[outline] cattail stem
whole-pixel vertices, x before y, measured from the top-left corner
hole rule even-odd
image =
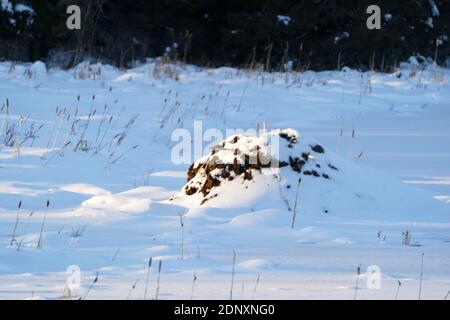
[[[340,132],[337,145],[336,152],[338,154],[339,154],[340,148],[341,143],[344,131],[343,127],[342,129],[341,127]]]
[[[152,257],[150,257],[148,263],[148,267],[146,281],[146,285],[144,295],[144,300],[146,300],[148,289],[149,280],[151,268],[152,262]]]
[[[357,270],[356,279],[355,287],[354,300],[357,300],[357,294],[359,282],[359,277],[361,273],[361,266],[362,265],[358,266]]]
[[[134,150],[139,147],[137,146],[139,145],[136,145],[128,149],[113,160],[108,163],[110,164],[114,164],[119,160],[122,158],[127,154],[133,150]]]
[[[82,132],[80,136],[79,140],[76,145],[74,149],[75,152],[77,152],[80,147],[81,147],[84,140],[84,137],[90,124],[91,119],[93,116],[93,106],[95,99],[95,95],[92,96],[92,97],[89,114]]]
[[[350,161],[352,159],[353,143],[355,136],[355,129],[353,129],[352,132],[350,144],[349,157]]]
[[[16,232],[19,222],[19,215],[22,204],[22,201],[19,201],[17,210],[16,221],[13,230],[12,238],[11,239],[10,246],[14,246],[13,245],[16,241],[15,236],[16,238]]]
[[[195,284],[197,280],[196,272],[194,272],[194,275],[192,284],[191,293],[190,300],[193,300],[193,297]]]
[[[46,207],[43,220],[42,223],[38,240],[37,248],[40,249],[44,248],[43,247],[43,232],[45,223],[48,210],[49,204],[50,206],[50,202],[51,201],[47,200],[46,205]]]
[[[273,43],[271,43],[264,49],[268,51],[267,53],[265,67],[265,71],[269,72],[270,70],[270,66],[271,54],[273,47]]]
[[[140,279],[137,279],[132,286],[127,296],[126,300],[130,300],[129,299],[132,293],[135,289]]]
[[[260,275],[258,272],[258,274],[254,288],[252,296],[252,300],[254,300],[256,293],[257,287],[260,281]]]
[[[292,221],[292,225],[291,226],[293,230],[294,228],[295,222],[297,214],[297,210],[298,198],[299,190],[301,182],[301,178],[299,178],[298,181],[296,194],[294,206],[293,211]]]
[[[450,290],[449,290],[444,298],[444,300],[448,300],[446,299],[448,298],[450,294]]]
[[[233,250],[233,260],[232,275],[231,279],[230,296],[230,300],[232,300],[233,294],[234,279],[235,273],[236,254],[235,250]]]
[[[184,217],[180,212],[179,216],[179,220],[181,229],[181,260],[185,259],[184,258]]]
[[[419,295],[418,299],[421,300],[422,287],[423,271],[424,255],[424,253],[422,253],[421,266],[420,280],[419,287]]]
[[[397,300],[400,288],[402,284],[398,279],[397,282],[398,280],[398,285],[395,297],[395,300]]]
[[[85,294],[82,298],[79,299],[81,300],[85,300],[90,292],[93,288],[94,286],[98,281],[98,273],[97,271],[96,276],[88,289]]]
[[[162,260],[159,260],[158,274],[157,281],[157,286],[156,291],[155,300],[158,300],[159,293],[160,287],[160,278],[162,267]]]
[[[436,39],[435,44],[435,48],[434,61],[435,67],[437,64],[438,48],[440,43],[439,40],[440,39]]]

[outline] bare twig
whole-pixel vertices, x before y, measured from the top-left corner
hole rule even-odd
[[[149,280],[151,268],[152,262],[152,257],[150,257],[148,261],[148,267],[146,280],[146,284],[144,296],[144,300],[146,300],[148,289]]]
[[[420,280],[419,289],[419,295],[418,299],[421,300],[422,287],[423,271],[424,255],[424,253],[422,253],[421,266]]]
[[[448,298],[450,294],[450,290],[449,290],[444,298],[444,300],[448,300],[446,299]]]
[[[14,246],[13,245],[16,241],[15,236],[16,238],[16,232],[19,222],[19,215],[22,204],[22,201],[19,201],[17,210],[16,221],[14,226],[11,240],[10,245],[10,246]]]
[[[236,255],[236,253],[234,249],[233,252],[233,259],[232,276],[231,281],[230,296],[230,300],[232,300],[233,292],[234,281],[235,271]]]
[[[297,214],[297,210],[298,198],[299,190],[301,182],[301,178],[299,178],[298,181],[296,193],[295,201],[293,209],[292,224],[292,229],[294,229],[295,221]]]
[[[258,274],[255,285],[252,296],[252,300],[254,300],[256,293],[257,287],[260,281],[260,275],[258,272]]]
[[[355,290],[354,296],[354,300],[357,300],[357,293],[359,282],[359,277],[361,274],[361,265],[359,265],[357,269],[356,279]]]
[[[193,298],[195,284],[197,280],[196,272],[194,272],[194,275],[192,284],[191,293],[190,300],[194,299]]]
[[[132,293],[135,289],[140,279],[137,279],[132,286],[127,296],[127,299],[125,300],[129,300],[130,297]]]
[[[398,280],[398,285],[395,297],[395,300],[397,300],[400,289],[400,288],[402,284],[398,279],[397,282]]]
[[[50,203],[49,199],[48,201],[47,199],[46,206],[46,207],[43,220],[42,223],[38,240],[37,249],[42,249],[43,247],[43,232],[45,223],[48,210]]]
[[[98,272],[96,272],[96,276],[88,289],[85,294],[82,298],[79,299],[81,300],[85,300],[90,292],[94,286],[98,281]]]
[[[155,300],[158,300],[159,293],[160,287],[160,278],[162,267],[162,260],[159,260],[158,275],[157,282],[157,286],[156,291]]]

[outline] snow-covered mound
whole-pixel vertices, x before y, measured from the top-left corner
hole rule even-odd
[[[312,215],[349,217],[361,219],[383,219],[409,221],[440,219],[447,220],[448,209],[425,192],[414,188],[378,171],[360,166],[354,161],[345,159],[324,148],[320,143],[292,129],[270,131],[259,135],[250,135],[240,134],[229,137],[213,147],[208,154],[191,165],[187,174],[187,182],[180,191],[170,199],[174,203],[189,207],[196,206],[227,208],[250,207],[254,209],[278,208],[292,212],[298,211],[305,215]]]
[[[247,186],[252,181],[256,175],[268,175],[274,178],[279,178],[279,173],[277,169],[287,167],[292,171],[297,173],[300,181],[302,175],[306,175],[330,180],[330,172],[339,170],[324,156],[325,151],[323,147],[315,143],[309,143],[305,138],[298,141],[299,133],[291,128],[284,130],[276,130],[256,136],[240,135],[235,135],[214,146],[209,154],[192,164],[188,172],[188,181],[182,192],[188,196],[197,195],[196,199],[202,204],[211,199],[219,196],[222,184],[231,184],[236,181]]]

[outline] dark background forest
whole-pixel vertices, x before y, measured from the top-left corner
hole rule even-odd
[[[270,71],[283,69],[287,64],[299,70],[312,69],[317,70],[338,68],[345,66],[363,69],[371,68],[384,71],[414,55],[435,59],[441,64],[445,63],[450,55],[450,47],[448,37],[450,33],[450,0],[402,0],[396,1],[352,0],[287,0],[283,1],[267,0],[128,0],[0,0],[0,60],[30,61],[39,60],[65,68],[70,67],[84,59],[96,60],[122,67],[127,67],[148,57],[165,56],[170,59],[201,65],[214,66],[225,65],[243,67],[257,64]],[[82,29],[78,31],[69,31],[66,26],[66,7],[72,4],[78,4],[82,10]],[[366,26],[366,8],[373,3],[381,7],[381,30],[369,30]],[[17,4],[27,4],[34,12],[15,10]],[[13,10],[5,8],[8,1],[12,6]]]

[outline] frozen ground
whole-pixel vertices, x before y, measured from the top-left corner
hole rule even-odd
[[[91,298],[143,299],[148,288],[146,299],[156,298],[159,259],[163,261],[158,299],[182,299],[229,298],[233,265],[233,249],[237,254],[232,298],[257,299],[354,299],[356,286],[357,299],[394,299],[401,281],[398,299],[417,299],[419,295],[422,252],[424,257],[421,297],[443,299],[450,287],[450,71],[430,66],[425,70],[406,65],[396,74],[361,73],[346,69],[339,72],[268,74],[224,68],[210,70],[149,63],[128,71],[98,65],[82,66],[70,71],[46,70],[42,64],[14,65],[4,61],[0,66],[0,297],[18,299],[33,298],[60,299],[67,295],[68,266],[75,265],[81,269],[81,288],[72,287],[72,298]],[[205,206],[167,201],[185,185],[189,164],[175,165],[171,158],[173,129],[182,127],[193,133],[194,120],[202,121],[203,129],[250,129],[267,121],[269,128],[292,128],[320,143],[343,170],[331,181],[320,183],[307,177],[303,182],[307,191],[301,193],[295,227],[291,229],[291,214],[280,199],[251,185],[248,192],[227,191],[223,200],[216,199]],[[381,269],[381,289],[369,290],[366,284],[366,268],[375,264]],[[405,230],[412,233],[410,246],[402,245],[402,234]],[[253,185],[264,186],[262,176],[255,180]],[[151,256],[153,263],[148,273],[148,260]],[[361,276],[356,277],[357,267],[361,265]],[[184,217],[184,229],[180,225],[180,214]],[[194,272],[197,276],[192,295]],[[292,189],[288,201],[293,203]]]

